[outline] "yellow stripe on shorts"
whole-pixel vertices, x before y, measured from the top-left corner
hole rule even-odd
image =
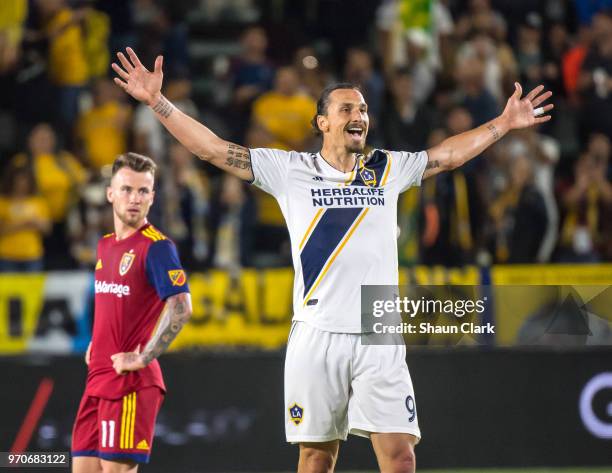
[[[136,406],[136,392],[132,393],[132,402],[131,423],[130,433],[129,444],[129,448],[134,448],[134,434],[135,428]]]
[[[127,400],[128,396],[124,396],[123,398],[122,417],[121,423],[120,438],[120,447],[121,449],[125,448],[125,433],[126,429],[125,428],[127,409]]]

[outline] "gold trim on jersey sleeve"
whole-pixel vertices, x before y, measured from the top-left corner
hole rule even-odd
[[[142,234],[150,239],[154,241],[160,241],[166,239],[165,235],[164,235],[153,227],[151,226],[141,231]]]

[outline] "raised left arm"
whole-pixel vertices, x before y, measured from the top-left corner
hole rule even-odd
[[[524,128],[548,121],[552,117],[546,114],[554,108],[553,104],[539,106],[553,95],[550,91],[542,93],[545,88],[541,85],[534,89],[521,100],[522,90],[521,85],[515,82],[515,92],[509,99],[502,114],[496,118],[476,128],[449,138],[437,145],[427,150],[429,158],[423,178],[434,176],[440,172],[454,169],[480,154],[510,131],[514,129]]]
[[[176,337],[190,317],[192,312],[191,298],[189,293],[179,293],[167,299],[155,331],[153,335],[142,352],[137,348],[135,352],[122,353],[118,353],[111,356],[113,363],[113,367],[118,374],[126,374],[131,371],[135,371],[143,368],[166,351],[169,346]]]

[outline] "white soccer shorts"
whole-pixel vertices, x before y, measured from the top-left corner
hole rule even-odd
[[[294,322],[289,338],[285,363],[285,421],[287,441],[292,443],[309,442],[324,442],[338,439],[346,440],[348,433],[369,438],[370,433],[409,433],[420,439],[421,435],[418,423],[413,385],[405,359],[406,349],[404,345],[361,345],[361,334],[334,333],[320,330],[304,322]]]

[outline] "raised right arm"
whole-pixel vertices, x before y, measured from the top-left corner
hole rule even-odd
[[[248,149],[220,138],[208,128],[179,110],[166,98],[161,94],[163,56],[157,56],[153,72],[148,71],[142,64],[135,53],[130,47],[126,49],[129,59],[122,53],[117,53],[121,66],[113,62],[112,67],[119,77],[114,79],[115,83],[130,95],[149,106],[159,120],[172,135],[196,156],[235,176],[247,181],[253,181],[253,176],[250,158],[250,153]]]

